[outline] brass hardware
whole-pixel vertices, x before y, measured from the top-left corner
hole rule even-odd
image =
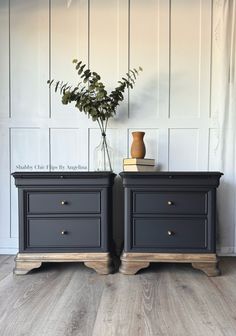
[[[67,233],[68,232],[63,230],[61,233],[62,235],[66,235]]]
[[[169,205],[173,205],[173,202],[172,201],[168,201],[167,204]]]
[[[61,205],[66,205],[68,203],[65,201],[61,201]]]
[[[169,236],[174,235],[174,232],[169,230],[167,231],[169,232],[167,232]]]

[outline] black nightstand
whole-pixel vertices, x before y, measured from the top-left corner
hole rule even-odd
[[[15,179],[15,183],[18,188],[19,208],[19,252],[16,257],[15,274],[25,274],[34,268],[40,267],[42,262],[70,262],[83,261],[87,266],[95,269],[98,273],[105,274],[111,272],[111,259],[110,255],[112,236],[112,187],[114,180],[115,174],[108,172],[17,172],[12,174]]]
[[[125,193],[125,236],[124,251],[121,258],[122,262],[120,271],[125,274],[134,274],[141,268],[148,267],[150,262],[190,262],[194,268],[203,270],[209,276],[214,276],[219,274],[219,269],[217,268],[216,245],[215,230],[216,232],[216,190],[222,173],[218,172],[147,172],[143,173],[135,172],[125,172],[120,174],[123,180],[123,184]]]

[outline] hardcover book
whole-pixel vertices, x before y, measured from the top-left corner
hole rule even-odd
[[[156,171],[156,167],[154,166],[146,165],[142,165],[128,164],[123,166],[123,170],[127,172],[130,171],[145,172],[145,171],[147,172]]]
[[[155,166],[155,159],[143,159],[129,158],[125,158],[124,160],[123,158],[123,163],[124,167],[126,165],[134,165],[151,166]]]

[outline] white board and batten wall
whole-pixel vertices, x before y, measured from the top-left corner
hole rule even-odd
[[[113,88],[121,76],[126,73],[128,68],[142,66],[144,70],[139,77],[135,89],[126,95],[126,99],[120,106],[117,117],[109,125],[108,138],[115,155],[115,172],[122,171],[122,159],[128,156],[133,130],[145,130],[145,141],[147,149],[147,157],[155,158],[162,170],[214,170],[214,154],[217,139],[214,120],[211,110],[211,61],[212,39],[212,15],[213,5],[211,0],[71,0],[1,0],[0,5],[0,39],[1,43],[0,60],[0,141],[1,145],[0,168],[0,253],[16,253],[18,245],[17,191],[10,173],[19,170],[93,170],[93,151],[99,140],[99,131],[96,124],[72,107],[62,105],[59,96],[49,91],[46,82],[48,78],[62,79],[73,83],[77,81],[72,59],[77,58],[82,60],[101,75],[109,88]],[[219,250],[228,253],[235,252],[235,238],[226,234],[224,241],[220,243]]]

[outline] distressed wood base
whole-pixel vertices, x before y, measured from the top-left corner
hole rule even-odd
[[[219,276],[221,274],[220,270],[218,266],[218,262],[217,261],[215,262],[207,262],[209,263],[196,262],[192,263],[192,267],[199,270],[203,271],[206,275],[210,277]]]
[[[123,252],[121,259],[121,265],[119,271],[124,274],[131,275],[136,274],[140,269],[148,267],[151,262],[163,262],[186,263],[191,263],[194,268],[202,271],[209,276],[215,276],[220,275],[220,271],[218,267],[218,259],[216,255],[212,253],[206,254],[168,253],[135,253]]]
[[[107,274],[111,273],[113,269],[112,266],[112,260],[110,254],[106,252],[102,253],[18,253],[15,259],[15,263],[14,274],[18,275],[22,275],[26,274],[33,269],[40,267],[43,262],[83,262],[86,266],[94,269],[97,273],[102,274]]]

